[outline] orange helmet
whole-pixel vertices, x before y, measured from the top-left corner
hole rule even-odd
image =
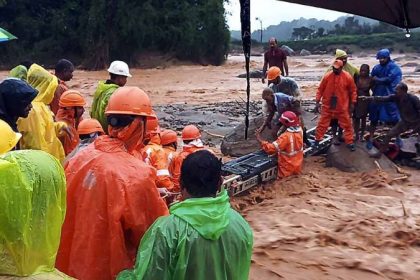
[[[175,131],[171,130],[163,130],[161,133],[161,144],[164,145],[168,145],[172,143],[177,143],[177,134]]]
[[[182,140],[193,140],[201,138],[201,134],[198,128],[194,125],[187,125],[182,131]]]
[[[114,114],[123,115],[132,115],[150,117],[156,117],[153,113],[151,104],[150,100],[148,96],[144,91],[137,87],[120,87],[112,94],[109,100],[107,108],[105,114],[108,115]]]
[[[271,67],[270,67],[267,73],[267,79],[270,80],[274,80],[282,74],[280,68],[275,66]]]
[[[81,93],[75,90],[66,90],[61,96],[59,100],[59,106],[64,107],[78,107],[78,106],[82,107],[87,104],[84,98]]]
[[[159,121],[158,121],[157,117],[151,117],[147,118],[146,128],[146,132],[149,134],[156,134],[160,133]],[[153,110],[153,114],[155,115],[155,113]]]
[[[295,113],[291,111],[285,111],[281,116],[279,120],[281,123],[287,127],[291,127],[298,126],[299,124],[299,119]]]
[[[79,135],[85,135],[97,132],[100,134],[105,134],[103,130],[101,125],[98,120],[94,119],[85,119],[81,121],[78,126],[77,131]]]

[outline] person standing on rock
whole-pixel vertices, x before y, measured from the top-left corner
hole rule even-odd
[[[408,86],[404,83],[400,82],[397,86],[395,90],[396,94],[385,96],[363,96],[358,98],[364,100],[370,100],[374,103],[386,103],[393,102],[396,104],[399,111],[401,115],[401,120],[390,130],[388,132],[384,138],[383,143],[380,145],[379,152],[372,155],[372,157],[380,157],[382,153],[388,151],[388,145],[392,138],[396,137],[402,133],[406,131],[411,129],[414,133],[418,133],[418,137],[417,142],[420,142],[420,100],[416,95],[408,93]]]
[[[355,137],[356,141],[364,142],[364,136],[366,128],[366,124],[368,113],[369,102],[366,100],[358,100],[355,106],[355,109],[353,113],[353,117]],[[360,73],[356,80],[357,91],[358,97],[365,96],[370,96],[370,91],[373,86],[373,80],[371,76],[370,77],[370,72],[369,65],[363,63],[360,68]]]
[[[269,39],[269,43],[270,49],[266,52],[264,54],[264,61],[262,83],[265,83],[265,79],[267,70],[267,68],[275,66],[279,68],[281,71],[281,73],[285,73],[285,77],[289,75],[289,72],[287,60],[287,53],[282,50],[282,49],[278,47],[277,40],[277,39],[273,37]]]
[[[375,65],[372,70],[371,75],[375,84],[373,88],[373,96],[389,96],[395,94],[396,86],[402,81],[402,72],[400,67],[391,59],[389,49],[382,49],[377,53],[376,57],[379,61],[379,64]],[[396,103],[391,101],[392,102],[380,103],[372,103],[369,108],[370,130],[370,137],[368,143],[367,142],[368,149],[372,147],[372,140],[379,121],[386,123],[397,123],[400,119],[399,112]],[[401,144],[399,140],[396,144]]]
[[[273,89],[274,93],[281,92],[294,97],[300,97],[300,94],[299,87],[295,80],[291,78],[287,77],[282,77],[282,72],[279,67],[273,66],[267,71],[268,86]]]
[[[316,95],[316,104],[315,111],[319,112],[321,106],[320,103],[322,100],[322,105],[321,116],[316,129],[316,139],[315,146],[318,146],[325,133],[330,125],[331,120],[335,118],[338,119],[339,124],[344,130],[344,136],[347,147],[353,152],[355,149],[352,124],[350,116],[350,112],[353,112],[355,104],[357,100],[357,95],[356,86],[353,79],[349,73],[343,71],[343,62],[340,60],[336,60],[333,64],[333,71],[326,74],[321,82]]]
[[[278,154],[278,178],[282,178],[294,175],[300,174],[302,169],[304,153],[303,152],[303,131],[299,124],[299,119],[297,115],[291,111],[285,111],[278,120],[287,128],[286,131],[279,136],[276,141],[272,142],[263,141],[260,135],[260,131],[257,129],[256,136],[257,140],[259,141],[263,150],[269,154]]]
[[[129,67],[125,62],[121,61],[113,61],[108,70],[111,78],[105,81],[100,81],[96,90],[93,98],[91,111],[90,113],[91,117],[97,119],[101,124],[104,131],[108,133],[108,124],[105,112],[109,99],[114,92],[117,88],[125,86],[127,82],[127,78],[132,76],[129,71]]]
[[[335,55],[335,59],[340,60],[343,62],[343,70],[351,75],[356,82],[356,80],[359,74],[359,69],[353,65],[349,62],[348,61],[348,55],[345,51],[340,49],[336,49]],[[343,141],[343,130],[338,124],[338,120],[334,118],[331,122],[331,130],[334,137],[333,142],[336,145],[340,145],[340,142]],[[332,71],[332,67],[328,67],[327,73]]]

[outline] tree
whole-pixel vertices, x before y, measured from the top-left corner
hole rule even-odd
[[[316,32],[317,37],[323,37],[324,35],[325,29],[323,27],[319,27],[321,28],[318,28],[317,33]]]

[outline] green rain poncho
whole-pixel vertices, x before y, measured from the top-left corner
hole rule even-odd
[[[137,256],[135,268],[131,271],[127,270],[122,272],[118,276],[117,280],[140,279],[148,279],[161,280],[178,279],[211,280],[232,279],[239,280],[248,278],[252,251],[253,239],[252,231],[247,222],[235,211],[231,209],[227,192],[223,191],[220,195],[214,198],[198,198],[188,199],[174,205],[170,208],[171,215],[159,218],[146,233],[141,242]]]
[[[19,79],[27,81],[27,76],[28,70],[25,66],[21,65],[18,65],[10,71],[10,77],[18,78]]]
[[[58,160],[43,151],[33,150],[24,150],[20,151],[13,151],[0,156],[0,275],[28,276],[48,273],[50,279],[61,279],[55,268],[55,260],[60,241],[61,227],[64,221],[66,205],[66,186],[64,172]]]
[[[92,104],[91,113],[90,112],[91,117],[96,119],[100,122],[102,127],[105,132],[107,132],[108,124],[106,119],[105,112],[109,99],[113,93],[119,86],[115,84],[111,83],[107,83],[104,81],[100,81],[96,90],[94,96]]]

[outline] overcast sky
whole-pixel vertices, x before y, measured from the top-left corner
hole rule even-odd
[[[308,18],[313,18],[330,20],[334,20],[341,16],[346,15],[345,13],[341,13],[328,10],[322,9],[279,1],[273,0],[253,0],[251,3],[251,29],[254,30],[259,29],[259,22],[255,20],[255,17],[260,17],[263,23],[263,28],[273,25],[279,24],[282,21],[290,21],[301,17]],[[238,0],[230,0],[230,4],[226,4],[226,9],[229,14],[227,16],[227,20],[230,30],[240,30],[240,5]]]

